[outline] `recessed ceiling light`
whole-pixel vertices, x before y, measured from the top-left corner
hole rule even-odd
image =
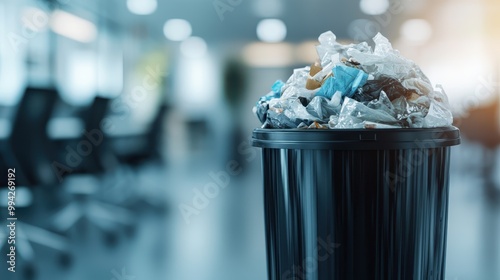
[[[278,19],[266,19],[259,22],[257,28],[257,35],[260,40],[264,42],[279,42],[283,41],[286,37],[287,33],[287,28],[284,22]]]
[[[187,21],[183,19],[169,19],[165,24],[163,29],[165,37],[170,40],[175,41],[182,41],[190,37],[192,33],[192,29],[191,24]]]
[[[156,11],[158,5],[157,0],[127,0],[127,7],[131,13],[133,13],[139,15],[147,15],[151,14]]]
[[[91,22],[85,19],[79,17],[73,14],[60,10],[55,10],[52,14],[51,23],[51,27],[54,32],[58,34],[69,38],[78,41],[86,43],[93,41],[96,37],[97,33],[97,29],[95,25]]]
[[[389,0],[361,0],[360,4],[360,8],[363,13],[370,15],[378,15],[383,14],[389,9],[390,5],[390,4]]]

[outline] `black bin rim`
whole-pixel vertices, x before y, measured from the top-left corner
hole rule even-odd
[[[422,149],[448,147],[460,144],[460,133],[459,129],[453,126],[448,127],[428,128],[409,128],[387,129],[320,129],[316,130],[296,129],[254,129],[251,143],[255,147],[277,149],[303,149],[314,150],[318,149],[339,150],[381,150],[404,149]]]

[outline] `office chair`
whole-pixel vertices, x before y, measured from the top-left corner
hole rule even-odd
[[[166,116],[170,108],[168,105],[161,105],[155,117],[149,126],[145,134],[112,138],[113,143],[113,152],[121,164],[122,176],[126,177],[128,183],[117,187],[115,191],[121,192],[127,196],[123,199],[125,205],[137,212],[146,209],[145,205],[157,213],[164,213],[166,210],[166,201],[160,196],[153,197],[141,186],[139,186],[140,182],[130,183],[135,181],[139,174],[139,168],[148,162],[155,163],[161,166],[165,163],[163,157],[161,150],[164,145],[163,136]],[[130,188],[130,185],[134,185],[132,189],[123,190],[123,188]],[[123,145],[125,143],[129,145]]]
[[[51,200],[54,196],[51,188],[56,187],[56,181],[49,164],[45,159],[50,151],[45,129],[55,102],[58,97],[57,92],[52,89],[29,88],[27,88],[15,114],[10,135],[5,139],[0,140],[0,163],[1,173],[6,172],[7,168],[15,168],[18,193],[23,193],[23,198],[32,197],[36,199],[29,199],[21,203],[16,204],[16,215],[23,220],[17,221],[18,240],[17,245],[19,257],[23,258],[28,264],[23,271],[25,279],[33,279],[36,275],[34,250],[31,245],[31,241],[60,252],[60,262],[65,268],[71,264],[71,256],[69,252],[69,243],[65,238],[42,228],[25,223],[28,219],[39,220],[32,218],[41,212],[37,205],[37,211],[33,211],[34,203],[39,203],[46,200]],[[4,194],[7,189],[7,181],[2,181],[8,176],[2,176],[0,185]],[[2,240],[1,247],[6,243]],[[8,200],[2,199],[2,203]],[[22,201],[20,196],[18,202]]]
[[[65,185],[65,193],[71,196],[71,201],[55,215],[53,224],[56,230],[60,232],[66,232],[75,226],[79,221],[84,220],[96,226],[103,231],[106,244],[111,246],[115,245],[118,237],[114,225],[123,225],[131,228],[134,224],[133,214],[129,211],[102,200],[104,196],[98,195],[107,189],[106,180],[106,173],[110,173],[117,163],[110,152],[108,145],[108,140],[101,128],[101,123],[106,115],[110,100],[106,98],[96,97],[87,111],[85,111],[82,117],[84,121],[85,133],[76,139],[58,139],[56,140],[59,151],[59,160],[64,161],[67,154],[67,147],[75,147],[83,142],[91,144],[91,152],[88,154],[83,154],[81,164],[72,168],[71,172],[64,177]],[[72,183],[80,178],[80,182]]]
[[[19,106],[12,127],[11,135],[9,140],[10,145],[21,165],[25,171],[27,179],[35,185],[51,186],[56,180],[50,164],[47,160],[51,152],[51,145],[46,132],[46,128],[58,97],[58,91],[51,89],[27,88]]]
[[[156,115],[145,134],[122,137],[115,137],[111,140],[114,141],[113,152],[119,161],[129,166],[135,167],[146,161],[156,161],[159,163],[164,163],[163,160],[161,149],[164,144],[163,139],[164,126],[167,113],[169,112],[170,107],[166,105],[160,106]],[[116,143],[120,141],[128,141],[129,149],[120,149]]]

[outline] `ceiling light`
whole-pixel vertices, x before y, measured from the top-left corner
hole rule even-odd
[[[390,4],[389,0],[361,0],[360,4],[360,8],[363,13],[370,15],[378,15],[383,14],[389,9],[390,5]]]
[[[139,15],[147,15],[151,14],[156,11],[157,7],[157,0],[127,0],[127,7],[131,13]]]
[[[190,37],[192,33],[192,29],[191,24],[187,21],[183,19],[169,19],[165,24],[163,29],[165,37],[170,40],[173,41],[182,41]]]
[[[260,40],[264,42],[279,42],[283,41],[286,37],[287,33],[287,29],[285,23],[278,19],[266,19],[259,22],[257,28],[257,35]]]
[[[73,14],[61,10],[57,10],[52,13],[51,23],[51,27],[54,32],[58,34],[69,38],[77,41],[87,43],[92,41],[96,38],[97,32],[96,26],[91,22],[85,19],[79,17]]]

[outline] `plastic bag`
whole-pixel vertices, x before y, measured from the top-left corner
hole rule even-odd
[[[307,106],[306,109],[311,115],[325,122],[328,122],[331,115],[336,115],[340,112],[341,106],[337,96],[333,101],[321,96],[315,96]],[[337,95],[341,95],[339,91]]]
[[[310,67],[301,68],[295,69],[293,74],[288,80],[285,84],[282,89],[282,98],[286,99],[287,98],[296,98],[301,96],[310,99],[314,96],[318,89],[314,90],[308,90],[306,87],[307,80],[309,76]]]
[[[359,87],[363,86],[366,82],[368,78],[368,74],[361,70],[354,68],[345,66],[341,64],[334,67],[333,72],[333,76],[327,79],[327,80],[316,94],[316,96],[323,96],[329,98],[331,98],[335,92],[340,91],[343,96],[352,97]]]
[[[253,110],[256,115],[261,122],[261,123],[265,123],[267,118],[267,114],[269,107],[268,101],[275,99],[280,98],[281,94],[281,91],[284,85],[284,83],[280,80],[279,80],[274,83],[272,87],[272,91],[266,95],[260,98]]]
[[[393,49],[391,44],[386,37],[378,33],[373,39],[376,45],[373,53],[365,52],[352,48],[347,50],[347,54],[353,58],[363,66],[362,68],[369,72],[373,72],[376,77],[381,76],[389,76],[399,80],[403,80],[407,78],[417,78],[430,84],[428,79],[414,62],[401,56],[399,51]],[[369,67],[375,65],[375,69]]]
[[[339,119],[338,123],[334,128],[364,128],[366,121],[370,122],[390,125],[398,127],[401,127],[400,122],[393,116],[388,112],[384,110],[378,110],[370,108],[365,105],[364,104],[350,98],[345,98],[341,111],[339,115]],[[381,97],[384,94],[384,93],[381,93]]]
[[[298,98],[293,99],[274,99],[269,101],[269,108],[265,125],[265,127],[274,128],[295,128],[299,126],[303,122],[307,124],[308,126],[315,121],[322,122],[319,118],[312,115],[306,109]]]
[[[381,91],[385,91],[385,92],[391,101],[403,96],[407,97],[411,97],[413,93],[417,93],[414,91],[406,88],[397,80],[391,77],[382,76],[377,79],[366,82],[358,91],[352,98],[358,101],[370,101],[370,98],[377,99],[379,96]]]

